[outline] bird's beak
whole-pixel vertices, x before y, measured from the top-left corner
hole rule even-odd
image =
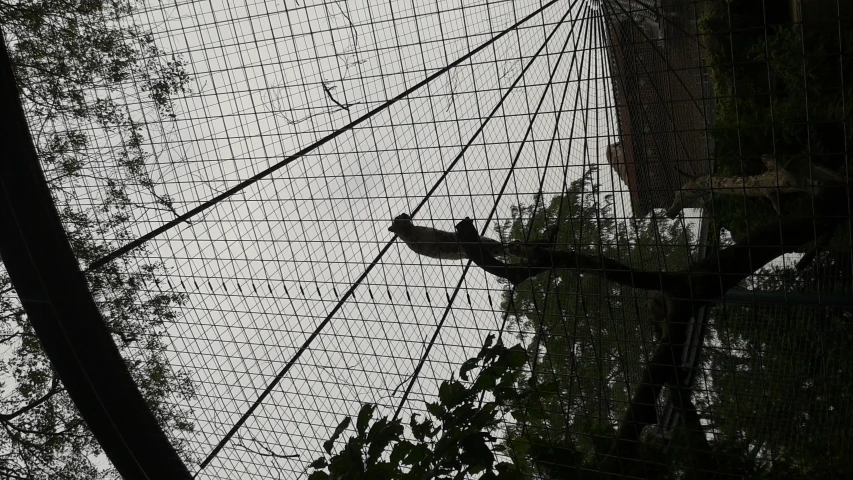
[[[388,230],[390,232],[395,232],[393,225],[392,227],[389,227]]]

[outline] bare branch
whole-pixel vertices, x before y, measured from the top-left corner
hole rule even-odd
[[[262,456],[282,459],[286,459],[299,458],[299,454],[288,455],[278,454],[274,452],[263,443],[264,442],[259,441],[253,437],[250,437],[252,441],[258,444],[265,452],[260,451],[249,448],[243,441],[241,438],[239,445],[249,452]]]
[[[708,193],[727,195],[765,197],[769,199],[778,213],[778,194],[783,193],[811,193],[816,194],[820,192],[820,183],[818,179],[839,181],[840,177],[825,169],[821,169],[813,174],[814,180],[797,177],[787,170],[777,164],[775,158],[769,155],[764,155],[761,159],[766,168],[765,172],[759,175],[747,176],[734,176],[704,175],[693,177],[676,192],[673,202],[666,213],[667,218],[675,218],[685,208],[690,207],[694,202]]]
[[[0,422],[8,423],[12,420],[36,408],[48,400],[60,391],[58,378],[54,375],[52,379],[50,389],[42,396],[16,411],[6,414],[0,414]]]
[[[350,107],[359,104],[357,103],[353,103],[343,104],[336,100],[331,93],[331,89],[336,87],[328,87],[326,83],[322,81],[322,86],[328,98],[336,105],[344,110],[349,111]]]

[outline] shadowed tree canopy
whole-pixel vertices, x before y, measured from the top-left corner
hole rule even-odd
[[[532,463],[524,468],[552,479],[581,474],[577,467],[595,467],[595,452],[607,451],[614,433],[609,420],[623,416],[631,391],[627,387],[642,375],[642,366],[654,348],[656,325],[651,321],[646,292],[609,282],[598,274],[580,274],[568,269],[555,269],[523,280],[503,294],[502,308],[519,323],[520,330],[537,332],[527,342],[530,358],[535,359],[519,388],[527,388],[531,381],[550,391],[552,395],[533,404],[525,402],[517,407],[531,414],[507,431],[509,445],[523,447]],[[598,194],[591,173],[571,184],[565,194],[546,201],[536,196],[530,205],[521,205],[511,210],[512,218],[499,227],[502,240],[522,243],[547,236],[549,230],[558,229],[552,250],[570,250],[589,255],[600,255],[645,269],[667,271],[681,269],[688,263],[690,236],[678,223],[654,219],[627,222],[616,218],[611,198]],[[511,243],[510,249],[521,250],[519,243]],[[598,478],[598,472],[590,470],[590,478]]]
[[[39,158],[73,251],[84,267],[116,247],[110,241],[123,244],[135,234],[129,228],[140,209],[159,211],[168,216],[175,212],[171,200],[158,185],[152,166],[155,152],[149,150],[145,117],[169,122],[176,115],[172,98],[186,90],[189,77],[180,58],[165,54],[149,31],[128,21],[142,4],[129,0],[105,2],[82,0],[40,0],[0,2],[0,21]],[[0,360],[0,381],[4,392],[0,405],[0,478],[46,479],[50,478],[87,479],[109,476],[110,471],[92,461],[101,450],[53,374],[4,270],[0,275],[0,347],[11,354]],[[141,248],[88,274],[89,287],[141,391],[169,434],[193,429],[184,412],[165,400],[193,396],[193,387],[184,373],[170,369],[161,337],[166,323],[175,319],[186,297],[172,292],[162,279],[163,264],[145,259],[145,248]]]
[[[581,275],[594,274],[623,286],[661,292],[666,300],[666,307],[662,313],[668,330],[643,372],[640,381],[617,429],[613,443],[601,465],[606,472],[635,475],[644,468],[643,462],[636,460],[642,428],[657,421],[656,400],[665,384],[678,385],[681,353],[687,338],[687,326],[699,307],[720,299],[724,293],[766,264],[783,254],[798,251],[821,236],[832,233],[843,219],[850,216],[850,191],[846,185],[829,185],[814,199],[813,206],[789,217],[779,219],[777,224],[755,229],[750,235],[680,271],[670,272],[633,268],[598,252],[587,254],[572,249],[546,248],[530,243],[516,243],[513,252],[528,261],[514,265],[508,265],[490,256],[477,246],[477,232],[471,220],[467,218],[457,225],[457,234],[470,259],[483,269],[516,285],[536,275],[550,275],[552,271],[569,270]]]

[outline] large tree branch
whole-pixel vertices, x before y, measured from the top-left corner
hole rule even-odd
[[[0,414],[0,422],[8,422],[38,407],[60,391],[58,378],[54,375],[51,382],[51,387],[43,396],[33,401],[21,408],[13,412],[6,414]]]
[[[686,341],[689,322],[700,305],[711,303],[760,268],[781,255],[796,250],[816,237],[835,229],[847,208],[846,187],[844,192],[837,191],[835,196],[823,198],[821,202],[815,202],[815,214],[811,217],[798,217],[780,220],[779,224],[758,229],[739,243],[707,257],[684,272],[684,281],[667,285],[662,291],[667,299],[666,323],[668,332],[644,370],[643,376],[619,425],[611,449],[601,465],[603,471],[619,476],[642,475],[643,463],[637,459],[640,433],[644,427],[658,422],[655,404],[665,383],[675,386],[679,384],[678,374],[681,369],[681,354]],[[676,408],[690,415],[689,396],[684,391],[677,391],[673,398]],[[697,445],[707,450],[696,454],[695,462],[711,465],[710,451],[705,442]],[[700,432],[691,436],[691,442],[699,441]],[[697,414],[692,423],[695,431],[698,420]]]
[[[527,260],[519,264],[508,264],[500,261],[479,246],[477,233],[472,221],[468,218],[456,225],[458,240],[469,259],[489,273],[506,279],[516,285],[531,277],[553,269],[570,269],[586,273],[596,273],[618,284],[641,289],[663,291],[670,299],[713,300],[721,298],[724,293],[771,261],[786,253],[795,252],[824,234],[831,233],[843,218],[848,218],[848,188],[844,186],[824,187],[824,193],[814,198],[813,209],[755,230],[734,245],[725,248],[682,271],[676,272],[661,272],[638,270],[602,256],[594,256],[546,248],[534,243],[515,243],[508,246],[511,254]]]
[[[812,164],[810,177],[806,178],[795,175],[777,164],[775,158],[771,155],[764,155],[761,160],[766,165],[766,170],[763,174],[743,177],[739,176],[702,175],[693,177],[681,172],[690,179],[676,193],[672,204],[666,212],[666,217],[675,218],[683,210],[708,193],[739,196],[767,197],[771,202],[775,210],[779,213],[778,195],[784,193],[795,193],[799,192],[816,194],[820,193],[822,187],[826,182],[837,183],[846,181],[844,176],[825,168]]]
[[[519,264],[507,264],[497,259],[484,249],[480,247],[478,234],[470,217],[456,225],[458,242],[470,260],[489,273],[506,279],[515,286],[538,274],[555,269],[571,269],[582,272],[599,274],[610,280],[620,284],[643,289],[661,290],[686,278],[684,274],[635,270],[617,261],[601,256],[592,256],[569,251],[561,251],[541,247],[539,243],[512,243],[508,248],[510,254],[527,260]]]
[[[643,471],[642,461],[636,459],[639,449],[639,439],[643,428],[657,421],[657,401],[663,387],[668,380],[678,375],[683,346],[686,342],[688,323],[682,319],[690,319],[695,312],[697,306],[691,302],[681,301],[668,304],[668,334],[663,337],[655,353],[644,369],[642,377],[617,430],[610,450],[600,466],[604,472],[626,475]]]
[[[684,421],[693,470],[713,471],[718,469],[709,440],[696,407],[691,398],[691,388],[682,381],[687,375],[686,369],[681,369],[682,376],[677,379],[668,379],[670,398],[675,409]]]

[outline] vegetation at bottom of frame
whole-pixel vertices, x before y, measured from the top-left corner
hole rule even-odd
[[[459,376],[442,382],[436,400],[426,405],[427,415],[412,414],[408,420],[377,417],[377,405],[363,404],[355,420],[347,416],[323,445],[325,453],[310,463],[308,480],[347,479],[401,480],[429,478],[444,479],[476,478],[502,480],[529,478],[556,479],[600,479],[603,475],[599,467],[602,454],[608,451],[613,438],[613,428],[587,420],[575,421],[571,435],[562,425],[554,423],[555,414],[583,395],[579,390],[572,395],[552,376],[530,374],[537,369],[535,356],[520,344],[507,348],[490,334],[479,354],[462,364]],[[815,436],[813,445],[803,445],[788,452],[779,436],[790,438],[790,417],[775,418],[777,431],[759,429],[765,441],[755,444],[749,440],[757,422],[748,417],[731,423],[734,431],[728,432],[725,425],[707,424],[690,433],[680,427],[665,444],[648,434],[641,449],[646,479],[698,479],[749,478],[785,479],[848,478],[850,461],[842,452],[847,442],[837,434],[831,437]],[[755,413],[781,414],[780,401],[767,410],[759,406],[765,402],[745,402],[739,409],[752,408]],[[715,396],[713,408],[729,413],[734,402]],[[818,445],[828,441],[838,441],[836,450],[821,450]],[[748,375],[738,382],[767,385]],[[749,387],[738,385],[739,395],[750,394]],[[712,359],[726,366],[730,358]],[[769,460],[765,455],[769,450],[775,453]],[[717,418],[726,418],[715,411]]]
[[[715,172],[720,175],[750,175],[763,173],[762,154],[775,154],[779,164],[800,178],[813,178],[812,166],[820,166],[837,173],[842,180],[847,174],[847,161],[853,125],[853,7],[850,3],[833,0],[817,0],[800,2],[748,0],[714,0],[709,2],[705,16],[700,20],[699,29],[709,50],[708,65],[716,102],[714,127],[711,132],[715,147]],[[749,228],[757,228],[772,221],[778,215],[766,198],[723,195],[715,195],[709,209],[717,227],[726,228],[737,238],[743,238]],[[789,214],[808,201],[808,193],[781,195],[781,214]],[[801,14],[791,6],[800,3]],[[849,238],[835,241],[849,245]]]
[[[707,381],[698,396],[699,410],[707,412],[708,430],[737,447],[753,468],[760,467],[774,478],[808,479],[853,478],[853,461],[849,447],[853,438],[849,427],[853,424],[853,357],[850,353],[853,348],[850,309],[757,305],[718,305],[712,314],[713,326],[706,339],[703,367]]]
[[[547,396],[552,387],[534,385],[522,390],[515,386],[524,367],[530,362],[526,351],[520,344],[508,349],[490,333],[478,355],[461,365],[459,377],[442,382],[436,401],[426,404],[428,415],[412,414],[406,423],[401,419],[375,418],[376,406],[369,404],[362,405],[354,427],[356,433],[345,440],[342,447],[335,448],[343,433],[351,429],[352,419],[347,416],[338,426],[330,439],[322,444],[326,454],[311,462],[309,480],[346,479],[406,480],[464,478],[471,475],[484,479],[512,480],[524,478],[517,464],[503,454],[508,449],[494,436],[504,418],[509,415],[523,417],[525,412],[514,408],[514,402],[521,398],[536,398]]]
[[[172,201],[157,184],[148,134],[164,128],[176,115],[173,98],[186,90],[189,77],[180,58],[168,55],[157,44],[152,33],[131,20],[142,4],[132,0],[97,2],[86,0],[40,0],[0,2],[0,18],[33,139],[49,186],[72,248],[84,266],[133,238],[130,226],[139,211],[155,209],[170,215],[174,213]],[[0,347],[6,353],[0,361],[0,411],[0,477],[36,479],[88,479],[108,477],[113,472],[92,461],[102,451],[55,377],[4,270],[0,275]],[[162,336],[167,324],[176,318],[186,298],[165,285],[163,264],[145,258],[144,247],[87,275],[90,288],[132,374],[156,416],[188,460],[192,456],[172,434],[193,429],[186,412],[174,406],[176,400],[193,396],[193,388],[186,374],[170,369]]]

